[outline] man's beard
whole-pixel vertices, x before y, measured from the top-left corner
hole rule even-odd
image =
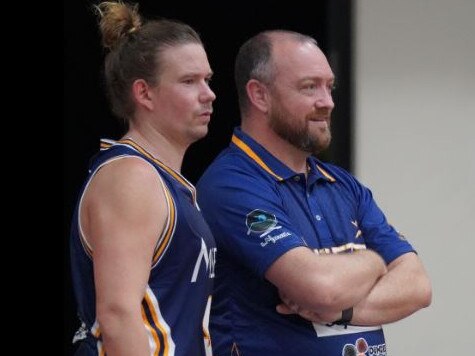
[[[319,135],[311,133],[309,127],[309,120],[317,114],[313,113],[306,116],[304,123],[297,120],[293,120],[292,116],[287,112],[278,107],[271,110],[270,115],[270,125],[276,134],[300,150],[316,155],[328,147],[331,141],[331,132],[329,127]],[[330,112],[325,114],[329,116]]]

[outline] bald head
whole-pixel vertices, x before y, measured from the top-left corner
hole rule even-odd
[[[267,147],[275,146],[277,150],[292,147],[305,155],[318,153],[327,148],[331,140],[331,115],[334,105],[332,95],[334,84],[334,76],[326,57],[313,38],[293,32],[283,31],[267,31],[256,36],[243,45],[236,61],[236,81],[239,95],[241,111],[241,128]]]
[[[319,51],[317,41],[312,37],[295,32],[283,30],[263,31],[251,38],[242,45],[236,58],[235,65],[235,80],[241,112],[244,116],[247,113],[250,103],[247,95],[246,86],[250,79],[255,79],[269,85],[272,83],[275,76],[276,66],[275,59],[289,55],[290,54],[285,52],[292,43],[306,45],[315,48]]]

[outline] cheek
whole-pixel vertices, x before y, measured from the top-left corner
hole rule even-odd
[[[184,109],[188,108],[193,107],[197,101],[197,97],[194,94],[187,91],[178,91],[170,96],[169,100],[173,102],[174,104],[180,108]]]
[[[170,110],[178,112],[183,112],[189,110],[192,106],[192,100],[191,100],[186,96],[185,96],[181,93],[175,93],[171,92],[170,94],[163,97],[162,98],[161,102],[163,109],[168,108],[168,110]]]

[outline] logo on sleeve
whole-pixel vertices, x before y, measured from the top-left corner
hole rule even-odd
[[[277,219],[275,215],[259,209],[255,209],[249,213],[246,217],[246,226],[248,227],[247,236],[252,232],[257,233],[262,233],[267,234],[273,230],[282,228],[281,226],[277,226]],[[265,236],[264,234],[260,237]]]
[[[276,241],[291,235],[291,232],[285,231],[277,235],[269,235],[272,231],[281,229],[282,226],[277,225],[278,221],[275,215],[271,213],[264,211],[260,209],[256,209],[249,213],[246,217],[246,225],[248,229],[247,234],[249,236],[251,232],[259,234],[260,239],[261,237],[265,240],[260,243],[262,247],[265,247],[269,242],[276,243]]]

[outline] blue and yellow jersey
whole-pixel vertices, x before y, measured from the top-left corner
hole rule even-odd
[[[158,160],[133,141],[127,139],[119,141],[101,140],[101,150],[91,161],[88,177],[82,189],[73,219],[70,239],[72,278],[79,316],[83,324],[81,331],[75,337],[85,343],[81,348],[88,355],[105,355],[106,351],[102,345],[100,325],[97,323],[95,311],[95,295],[93,271],[94,252],[81,232],[79,214],[82,197],[89,183],[99,169],[113,160],[134,156],[149,162],[157,171],[161,179],[168,207],[168,218],[155,247],[148,283],[142,303],[142,317],[152,351],[150,355],[177,356],[194,355],[211,356],[211,342],[208,330],[208,324],[216,251],[215,242],[207,224],[204,220],[196,200],[196,191],[193,185],[180,174]]]
[[[312,323],[294,315],[280,315],[275,309],[280,302],[277,289],[265,279],[265,273],[274,261],[292,248],[306,246],[320,254],[351,252],[355,250],[369,248],[377,251],[388,264],[402,254],[413,251],[411,246],[387,221],[384,215],[375,202],[370,191],[345,170],[312,157],[307,160],[307,175],[295,173],[237,127],[234,132],[230,146],[219,155],[206,171],[198,183],[199,203],[213,233],[220,253],[217,260],[215,288],[211,313],[210,327],[215,355],[299,355],[386,355],[385,342],[382,327],[331,326]]]

